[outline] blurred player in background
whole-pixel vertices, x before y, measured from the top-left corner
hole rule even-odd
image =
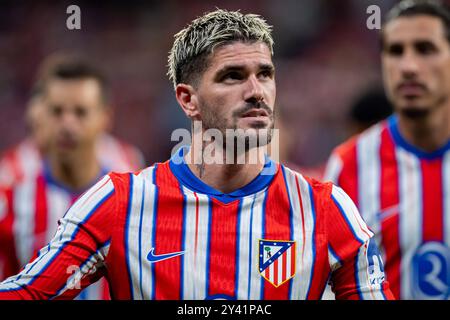
[[[25,139],[16,146],[4,152],[0,159],[0,186],[9,186],[13,185],[26,177],[32,177],[39,173],[42,168],[43,161],[43,156],[45,157],[47,145],[49,142],[49,130],[48,126],[45,122],[45,108],[42,101],[42,90],[41,85],[38,80],[31,93],[26,110],[26,115],[25,119],[30,136]],[[145,163],[142,153],[139,149],[111,135],[105,130],[96,140],[96,151],[97,157],[103,167],[111,171],[125,172],[130,171],[135,171],[144,167]],[[78,58],[72,56],[61,54],[54,54],[46,59],[39,70],[37,78],[41,79],[41,81],[47,77],[46,73],[56,73],[55,68]],[[113,117],[111,107],[108,110],[108,130],[111,125]]]
[[[351,137],[361,133],[375,124],[385,119],[392,114],[393,110],[391,104],[387,98],[382,88],[377,87],[370,88],[356,99],[350,107],[349,110],[347,120],[345,124],[347,130],[346,134]],[[334,300],[335,296],[329,285],[327,288],[322,298],[324,300]],[[326,169],[324,164],[323,171]],[[327,173],[322,172],[323,175]],[[322,175],[320,179],[323,179]]]
[[[125,171],[134,171],[142,168],[141,156],[135,147],[129,146],[106,134],[106,130],[111,124],[107,86],[101,74],[84,61],[68,56],[52,57],[45,62],[41,71],[28,106],[26,119],[31,135],[14,149],[8,152],[2,162],[2,180],[4,191],[1,196],[6,198],[7,206],[0,209],[0,275],[2,279],[19,271],[34,254],[52,238],[56,229],[57,222],[81,193],[103,175],[112,170]],[[83,292],[80,298],[99,299],[107,295],[106,289],[99,285]]]
[[[217,10],[198,18],[177,34],[169,58],[169,75],[174,85],[177,100],[188,118],[202,123],[202,130],[193,130],[191,146],[180,150],[168,161],[154,165],[136,174],[111,174],[105,177],[78,200],[63,218],[56,234],[49,246],[42,249],[39,257],[26,266],[21,273],[0,284],[0,299],[46,299],[71,296],[71,286],[80,276],[83,286],[102,276],[107,276],[113,297],[117,299],[320,299],[331,272],[338,299],[390,299],[392,295],[385,280],[382,263],[372,236],[351,200],[341,189],[306,178],[264,156],[265,147],[270,141],[273,127],[276,90],[271,27],[257,15]],[[236,146],[228,140],[203,140],[208,128],[227,136],[228,129],[250,130],[241,154],[246,161],[237,164]],[[220,159],[206,163],[206,147],[215,146]],[[261,156],[256,163],[248,163],[248,157],[255,150]],[[68,275],[66,271],[69,266],[79,266],[77,275]],[[231,162],[224,160],[230,151],[234,154]],[[249,143],[252,138],[257,138],[257,145]]]
[[[385,270],[395,296],[402,299],[448,299],[450,292],[450,90],[450,14],[447,8],[435,1],[402,1],[390,11],[382,30],[382,64],[385,89],[395,111],[395,115],[339,146],[333,153],[329,161],[326,177],[341,186],[355,202],[368,224],[376,234],[386,261]]]

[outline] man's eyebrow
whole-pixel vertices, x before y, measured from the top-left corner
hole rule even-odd
[[[245,65],[237,64],[230,64],[224,66],[220,69],[218,70],[216,74],[219,75],[221,75],[227,72],[234,71],[241,71],[245,69],[246,67]],[[275,70],[274,64],[262,63],[258,65],[258,68],[261,70],[274,72]]]

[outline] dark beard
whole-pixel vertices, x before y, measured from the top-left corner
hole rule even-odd
[[[445,96],[444,96],[437,98],[431,106],[427,108],[422,107],[424,106],[418,107],[407,107],[402,110],[400,110],[400,113],[407,118],[411,119],[412,120],[416,120],[423,119],[430,115],[431,112],[435,109],[441,107],[445,105],[449,97]]]
[[[232,117],[233,124],[228,124],[226,120],[217,116],[212,110],[211,106],[202,101],[201,102],[202,124],[204,129],[218,129],[222,134],[224,151],[226,148],[226,129],[238,130],[237,122],[240,117],[251,109],[256,108],[264,109],[268,113],[271,124],[267,130],[267,139],[260,139],[260,134],[257,133],[261,129],[266,129],[265,125],[260,125],[256,124],[253,128],[256,132],[257,141],[256,142],[256,148],[270,144],[273,136],[273,130],[275,125],[274,120],[274,113],[264,102],[248,103],[243,107],[233,112]],[[246,151],[255,146],[251,144],[251,139],[247,134],[244,139],[245,147]],[[235,149],[236,149],[240,139],[235,136],[233,141]]]
[[[401,114],[405,117],[412,120],[416,120],[421,119],[427,117],[430,112],[430,110],[419,109],[413,108],[408,108],[410,109],[405,109],[400,111]]]

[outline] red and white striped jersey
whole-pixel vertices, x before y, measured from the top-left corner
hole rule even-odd
[[[55,233],[57,222],[81,193],[68,190],[54,181],[49,175],[45,174],[44,161],[36,145],[31,139],[27,138],[15,147],[5,152],[0,162],[0,184],[5,189],[0,196],[9,207],[9,214],[0,206],[0,279],[2,280],[6,277],[16,273],[26,264],[41,247],[50,241]],[[136,171],[144,166],[142,154],[136,147],[125,143],[109,135],[105,134],[100,137],[97,146],[97,155],[105,173],[113,170],[121,172]],[[81,293],[80,298],[91,299],[99,299],[108,297],[107,288],[104,281]]]
[[[0,279],[4,279],[8,276],[18,273],[38,252],[43,247],[52,240],[56,230],[58,221],[82,193],[70,190],[59,184],[51,177],[48,169],[45,165],[43,170],[34,177],[29,177],[18,182],[12,187],[0,190]],[[108,299],[108,290],[106,282],[102,282],[89,288],[80,295],[80,299]]]
[[[384,299],[393,297],[384,278],[383,265],[374,242],[370,240],[373,235],[362,219],[353,203],[340,188],[309,179],[285,167],[268,160],[262,173],[246,186],[231,193],[224,194],[206,185],[194,175],[182,160],[183,149],[169,161],[155,165],[135,174],[109,174],[79,198],[62,219],[53,240],[41,250],[39,256],[28,264],[20,274],[9,278],[0,285],[0,299],[46,299],[70,297],[73,285],[80,279],[82,287],[103,276],[107,277],[113,299],[320,299],[330,275],[338,299]]]
[[[386,275],[392,291],[397,298],[406,299],[449,299],[450,290],[450,141],[440,149],[432,153],[423,152],[405,141],[399,132],[397,116],[392,116],[387,120],[376,125],[335,149],[329,161],[325,177],[343,188],[356,204],[366,222],[374,232],[385,262]]]
[[[5,186],[11,186],[24,179],[31,178],[35,178],[42,170],[42,157],[38,148],[31,138],[27,138],[16,146],[5,152],[0,160],[0,185]],[[124,142],[108,134],[104,134],[99,139],[96,148],[97,156],[102,166],[110,171],[122,172],[135,171],[142,169],[145,165],[144,159],[141,151],[134,146]]]
[[[0,186],[11,186],[20,181],[29,177],[34,177],[42,170],[42,157],[36,145],[31,138],[26,138],[16,146],[4,152],[0,160]]]

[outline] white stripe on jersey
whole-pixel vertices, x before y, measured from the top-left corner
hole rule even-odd
[[[324,177],[323,181],[330,181],[334,183],[334,184],[338,184],[338,179],[341,172],[342,171],[343,163],[342,159],[336,154],[333,153],[330,157],[326,166],[325,172],[324,173]]]
[[[197,204],[195,194],[189,190],[182,186],[182,191],[186,199],[185,208],[185,220],[183,224],[185,238],[181,240],[184,244],[185,252],[182,256],[183,274],[182,276],[183,282],[182,286],[183,290],[181,294],[181,300],[186,299],[194,299],[195,287],[194,279],[193,275],[196,273],[194,261],[195,261],[195,238],[197,226],[196,225],[196,216]]]
[[[400,148],[396,148],[396,157],[398,162],[399,182],[399,200],[400,204],[399,211],[399,231],[400,249],[402,254],[401,265],[401,285],[402,299],[412,298],[411,293],[413,288],[410,287],[412,282],[411,265],[413,255],[420,244],[422,239],[422,181],[421,176],[420,161],[413,155]]]
[[[285,167],[286,179],[288,184],[289,194],[293,212],[292,221],[294,240],[296,243],[295,261],[296,269],[296,273],[292,280],[292,287],[290,299],[295,300],[303,300],[307,297],[314,265],[313,261],[315,258],[313,251],[314,241],[313,237],[315,224],[315,218],[313,214],[310,191],[308,182],[304,179],[302,175],[296,173]],[[302,215],[299,194],[300,193],[303,209],[304,221],[302,221]],[[302,227],[303,223],[305,227],[305,233],[304,235]],[[298,191],[296,181],[298,181],[299,189]]]
[[[379,123],[361,135],[357,141],[358,187],[358,206],[362,216],[369,226],[373,229],[375,233],[379,233],[381,229],[377,214],[381,210],[380,201],[380,185],[381,181],[380,156],[381,125]],[[381,242],[381,235],[380,237],[377,242]]]
[[[157,200],[156,195],[156,181],[153,180],[155,167],[149,167],[141,172],[139,176],[144,182],[145,190],[146,190],[144,198],[143,214],[140,232],[143,235],[152,235],[154,227],[154,214],[156,209],[155,205]],[[148,237],[141,237],[141,242],[142,272],[142,277],[143,299],[147,300],[152,299],[154,294],[153,289],[154,285],[154,281],[152,273],[152,267],[146,256],[154,246],[153,240],[151,236]]]
[[[203,194],[195,194],[190,190],[184,188],[185,192],[190,193],[189,198],[193,198],[195,204],[195,195],[198,197],[198,207],[199,211],[198,216],[198,229],[197,250],[195,253],[195,238],[194,239],[194,243],[192,247],[188,247],[186,243],[186,249],[194,251],[194,263],[193,265],[195,270],[188,276],[192,278],[194,288],[193,296],[184,296],[185,299],[191,299],[202,300],[207,297],[207,291],[206,284],[208,281],[208,274],[206,269],[208,264],[207,258],[209,237],[210,201],[209,197]],[[194,212],[194,222],[195,220],[195,210]],[[195,223],[190,227],[195,227]],[[186,235],[189,233],[186,229]],[[187,266],[185,262],[185,269]],[[195,237],[195,231],[193,236]]]
[[[450,249],[450,151],[447,151],[443,159],[442,166],[443,170],[442,174],[443,184],[443,202],[444,200],[443,207],[443,218],[444,242]]]
[[[344,211],[345,219],[350,223],[350,227],[359,240],[363,243],[371,237],[373,236],[373,233],[370,231],[360,215],[355,205],[348,195],[339,187],[333,185],[332,190],[332,196],[338,203],[340,207]]]
[[[378,272],[378,270],[369,270],[368,253],[368,241],[366,241],[365,244],[360,247],[358,251],[356,270],[355,270],[358,283],[358,291],[360,295],[363,300],[385,300],[385,299],[382,293],[382,288],[380,284],[371,285],[369,277],[370,272]],[[372,259],[377,259],[373,257],[369,257]]]
[[[26,141],[20,144],[18,150],[18,156],[19,166],[22,170],[24,181],[30,178],[33,180],[37,175],[42,166],[41,156],[37,148],[34,143],[30,140],[26,140]]]
[[[72,199],[67,192],[58,187],[48,184],[46,185],[47,191],[46,193],[47,197],[47,225],[45,237],[45,243],[48,243],[54,236],[58,226],[58,221],[62,218],[65,213],[70,207]]]
[[[241,201],[241,212],[244,212],[239,215],[239,241],[238,246],[239,254],[238,258],[239,264],[238,283],[237,294],[238,299],[247,299],[249,286],[249,282],[248,280],[251,267],[248,263],[250,256],[250,247],[251,243],[250,234],[250,222],[252,214],[252,208],[257,197],[256,193],[255,195],[244,197]],[[252,254],[258,254],[253,252]],[[261,195],[261,191],[259,194]]]
[[[25,180],[16,187],[13,194],[14,214],[13,230],[17,257],[21,267],[25,265],[33,255],[34,251],[33,245],[35,222],[35,201],[30,201],[30,199],[35,199],[36,189],[36,182],[34,178],[29,180]]]
[[[185,237],[183,240],[185,249],[185,253],[182,257],[183,261],[183,290],[181,299],[205,299],[207,294],[205,285],[207,281],[207,275],[206,269],[207,263],[207,248],[209,229],[209,200],[207,196],[195,193],[182,185],[182,191],[186,198],[186,212],[184,225],[185,231],[184,233]],[[198,222],[197,219],[197,209],[198,211]]]
[[[131,175],[133,188],[132,201],[133,205],[130,211],[128,219],[128,242],[127,240],[128,250],[127,263],[131,270],[140,270],[132,274],[131,284],[132,288],[132,297],[137,300],[143,299],[150,300],[152,296],[153,280],[151,263],[147,260],[147,255],[154,246],[151,236],[142,237],[142,235],[152,235],[155,212],[155,203],[156,187],[153,183],[153,175],[154,167],[149,167],[137,176]]]
[[[49,245],[40,250],[38,258],[26,265],[25,269],[19,274],[8,279],[9,280],[15,280],[17,286],[29,284],[41,271],[43,271],[56,255],[58,255],[63,244],[70,241],[75,233],[80,229],[79,225],[89,218],[92,211],[96,206],[106,200],[114,189],[113,184],[108,175],[106,176],[85,193],[72,207],[61,221],[61,224],[55,236],[52,240]]]
[[[141,177],[137,177],[130,173],[130,184],[132,187],[128,205],[132,204],[132,208],[129,208],[126,227],[127,240],[126,257],[129,270],[140,270],[143,263],[147,256],[142,257],[140,237],[141,236],[140,232],[143,226],[141,225],[143,212],[145,193],[145,181]],[[143,299],[143,292],[140,291],[141,285],[140,279],[142,276],[142,272],[133,272],[131,275],[131,285],[132,289],[131,296],[132,299]],[[149,212],[153,212],[151,207]]]
[[[264,281],[259,271],[259,240],[263,238],[262,234],[263,228],[263,220],[264,210],[263,205],[268,193],[267,187],[264,191],[257,193],[255,200],[253,204],[253,209],[251,213],[251,217],[252,223],[250,224],[251,228],[251,237],[249,247],[251,251],[249,269],[250,267],[250,275],[248,278],[249,286],[249,291],[246,295],[248,300],[258,300],[262,299],[262,281]]]

